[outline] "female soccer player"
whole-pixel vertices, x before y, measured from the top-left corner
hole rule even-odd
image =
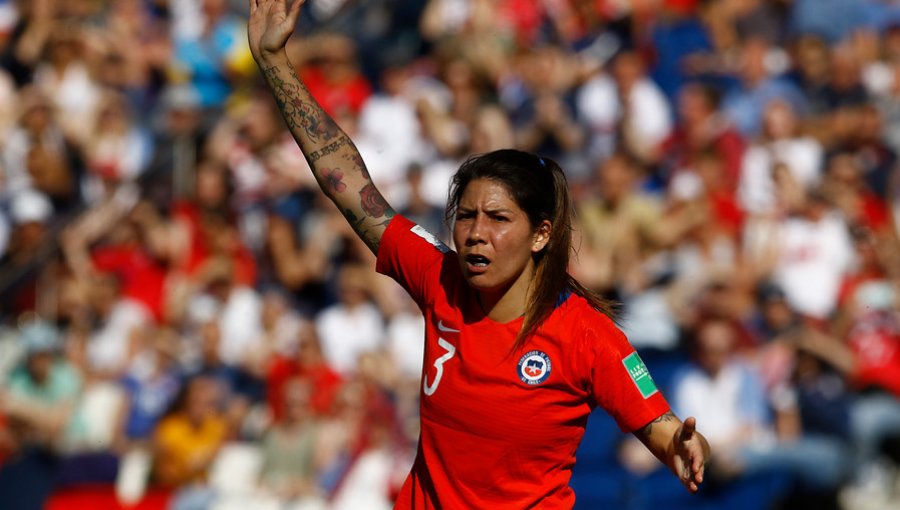
[[[340,209],[360,237],[377,256],[377,270],[396,279],[418,303],[426,318],[425,355],[420,409],[421,433],[415,464],[402,489],[395,508],[570,509],[576,499],[568,484],[588,415],[598,404],[614,417],[622,429],[633,432],[693,493],[698,490],[710,450],[691,417],[683,423],[673,415],[634,349],[606,315],[604,303],[566,274],[571,242],[571,204],[564,175],[556,162],[516,150],[501,150],[467,160],[453,178],[447,218],[452,218],[455,253],[424,229],[395,214],[373,184],[354,145],[311,96],[287,58],[284,47],[295,26],[303,0],[250,0],[249,40],[252,51],[292,133],[324,192]]]

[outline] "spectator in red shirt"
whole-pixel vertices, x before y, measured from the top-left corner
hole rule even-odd
[[[363,105],[372,93],[372,86],[361,73],[356,61],[356,50],[351,39],[338,34],[328,34],[319,37],[307,47],[310,52],[308,64],[299,73],[308,87],[310,92],[320,103],[325,111],[334,117],[347,113],[355,117],[360,111]]]
[[[211,163],[205,163],[198,167],[196,177],[196,190],[193,200],[176,202],[173,207],[172,215],[184,247],[179,255],[180,264],[188,276],[197,277],[207,262],[221,256],[228,258],[234,264],[234,277],[236,284],[251,285],[256,282],[256,262],[248,249],[241,241],[235,225],[236,218],[228,202],[231,187],[228,175],[225,170]]]
[[[723,181],[727,190],[733,192],[737,187],[744,150],[744,141],[736,130],[719,110],[721,97],[717,90],[711,86],[699,83],[695,83],[684,86],[679,95],[678,107],[679,121],[675,130],[660,148],[660,158],[669,178],[695,166],[700,155],[708,151],[713,151],[720,158],[723,170]]]
[[[284,416],[285,388],[290,379],[299,379],[311,385],[310,407],[316,416],[326,416],[333,407],[335,396],[342,383],[342,378],[326,364],[315,330],[309,323],[300,330],[297,354],[292,358],[278,356],[273,362],[266,377],[267,401],[274,420],[279,423]]]

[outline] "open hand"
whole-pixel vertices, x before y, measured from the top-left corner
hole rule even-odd
[[[306,0],[293,0],[289,8],[288,6],[289,0],[250,0],[250,17],[248,25],[248,36],[251,53],[257,61],[282,52],[288,39],[293,32],[302,6]]]
[[[688,417],[675,433],[673,440],[675,450],[674,467],[680,480],[691,493],[697,492],[704,478],[705,464],[708,459],[709,453],[708,445],[700,434],[696,433],[696,418]]]

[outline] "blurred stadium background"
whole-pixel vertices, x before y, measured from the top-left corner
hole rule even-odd
[[[620,302],[619,320],[680,416],[694,415],[716,451],[704,490],[693,498],[604,415],[592,416],[573,476],[579,510],[675,508],[886,510],[900,508],[900,335],[898,221],[900,217],[900,1],[877,0],[308,0],[290,54],[313,93],[357,143],[376,183],[399,211],[440,235],[448,178],[467,154],[514,146],[557,159],[567,171],[580,214],[574,275]],[[394,283],[373,273],[373,259],[318,190],[260,79],[246,45],[244,0],[0,0],[0,505],[5,509],[387,509],[415,454],[423,324],[417,309]]]

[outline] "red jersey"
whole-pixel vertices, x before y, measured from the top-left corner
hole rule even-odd
[[[312,389],[309,406],[313,413],[318,416],[327,415],[332,409],[339,388],[343,381],[340,376],[323,363],[317,366],[311,366],[300,363],[295,359],[277,356],[268,370],[266,377],[266,397],[273,420],[277,423],[284,419],[285,411],[284,399],[286,383],[293,378],[299,378],[311,383]]]
[[[857,357],[856,370],[852,377],[854,383],[861,388],[874,387],[884,389],[900,397],[900,319],[892,312],[871,312],[857,319],[848,336],[848,344]]]
[[[159,323],[164,318],[165,298],[165,290],[167,275],[167,270],[165,266],[150,255],[142,247],[131,245],[119,245],[100,248],[92,253],[92,260],[95,267],[102,272],[116,273],[122,280],[122,295],[135,300],[145,305]]]
[[[522,350],[510,352],[523,318],[500,324],[483,315],[473,291],[463,277],[455,253],[422,228],[399,215],[392,220],[381,239],[376,270],[397,280],[418,303],[426,319],[425,349],[420,406],[421,433],[415,463],[398,496],[395,509],[469,508],[474,509],[571,509],[576,498],[568,483],[590,410],[599,405],[612,415],[624,431],[637,430],[670,409],[626,338],[608,317],[593,309],[582,296],[568,295],[527,342]]]

